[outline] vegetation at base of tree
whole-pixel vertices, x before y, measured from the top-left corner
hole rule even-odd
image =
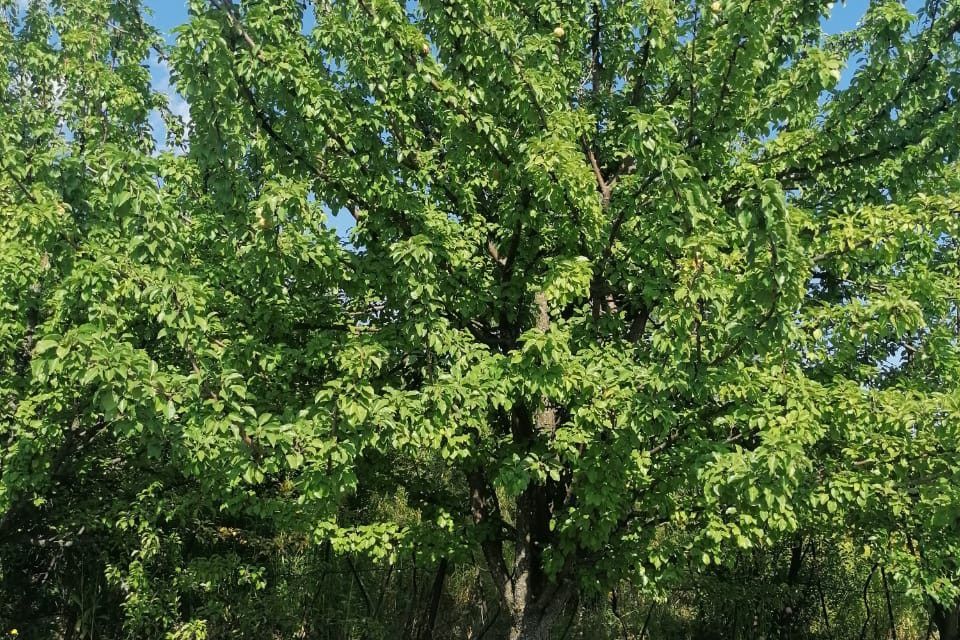
[[[833,36],[821,30],[833,4],[811,0],[189,0],[189,19],[167,45],[140,0],[0,0],[0,633],[26,638],[307,639],[549,638],[960,639],[960,0],[871,0],[858,27]],[[190,110],[186,122],[151,85],[150,60],[167,65]],[[350,217],[348,238],[333,224]]]

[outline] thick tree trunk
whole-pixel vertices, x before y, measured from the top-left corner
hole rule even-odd
[[[520,582],[515,592],[513,601],[509,603],[511,614],[509,636],[510,640],[548,640],[565,606],[570,598],[571,592],[566,586],[555,583],[548,584],[540,592],[535,594],[524,588]],[[522,576],[522,581],[526,580],[529,576]]]
[[[543,551],[551,543],[550,520],[563,495],[562,487],[556,481],[548,480],[543,484],[530,483],[518,498],[516,520],[515,556],[508,589],[503,592],[504,603],[510,614],[511,625],[509,639],[514,640],[547,640],[552,630],[570,595],[571,591],[565,583],[549,580],[544,570]],[[548,397],[543,397],[531,414],[515,412],[511,430],[515,442],[529,447],[537,439],[552,439],[558,424],[557,410]],[[547,297],[539,291],[534,298],[537,308],[536,327],[545,333],[551,327]]]
[[[557,620],[574,592],[567,571],[561,569],[559,577],[550,578],[545,570],[543,552],[554,542],[550,524],[554,512],[562,505],[568,489],[560,479],[550,478],[541,483],[531,480],[517,498],[514,525],[509,527],[503,519],[497,493],[480,465],[467,472],[472,514],[479,536],[481,549],[499,595],[501,611],[509,623],[508,637],[512,640],[539,640],[549,638]],[[515,405],[510,412],[504,414],[504,421],[516,446],[529,450],[539,443],[553,438],[559,422],[558,408],[544,395],[535,403]],[[551,326],[547,297],[542,292],[536,294],[536,327],[547,332]],[[513,554],[505,554],[504,543],[512,544]]]
[[[960,640],[960,603],[956,603],[950,607],[945,607],[939,604],[933,605],[933,620],[938,630],[940,640]]]
[[[514,622],[511,627],[509,636],[510,640],[548,640],[551,636],[551,630],[555,620],[548,620],[534,613],[532,613]]]
[[[549,638],[552,629],[570,594],[566,584],[548,580],[543,565],[543,551],[550,542],[550,519],[557,500],[562,495],[557,484],[548,480],[545,484],[530,484],[517,499],[516,553],[509,588],[504,594],[511,621],[510,640],[539,640]],[[538,438],[552,438],[557,428],[557,410],[545,396],[532,415],[516,416],[513,425],[514,441],[528,445]],[[537,307],[537,328],[544,332],[550,330],[550,315],[546,297],[541,291],[534,296]]]

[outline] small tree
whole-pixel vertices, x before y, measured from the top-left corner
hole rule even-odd
[[[143,468],[165,470],[157,487],[177,486],[193,517],[226,513],[387,562],[409,552],[457,563],[481,557],[512,638],[547,638],[564,608],[619,581],[665,583],[684,569],[733,563],[737,549],[769,548],[842,521],[864,541],[890,539],[882,551],[906,586],[946,604],[956,597],[958,357],[960,271],[957,156],[960,2],[929,0],[916,17],[896,1],[873,1],[859,28],[835,37],[820,30],[829,3],[794,0],[583,2],[353,0],[310,4],[308,31],[304,2],[194,0],[171,61],[192,117],[187,155],[154,156],[143,129],[150,106],[139,66],[148,45],[133,1],[53,4],[63,48],[46,51],[45,9],[5,36],[5,57],[33,70],[29,79],[4,77],[7,87],[67,86],[70,99],[39,106],[8,93],[4,99],[3,248],[2,286],[5,377],[3,527],[17,528],[20,505],[36,504],[59,482],[58,456],[79,457],[98,467],[119,456],[141,505],[158,504],[139,482]],[[352,217],[349,242],[338,242],[331,216]],[[87,78],[85,64],[120,83],[116,92]],[[116,31],[91,23],[97,10],[114,16]],[[175,608],[175,592],[137,600]],[[45,112],[77,114],[60,130]],[[131,67],[108,63],[128,43]]]

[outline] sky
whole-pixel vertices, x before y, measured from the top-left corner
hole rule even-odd
[[[147,0],[146,4],[153,13],[151,21],[166,37],[171,44],[174,37],[173,31],[176,26],[183,23],[187,18],[187,0]],[[869,4],[869,0],[842,0],[835,3],[828,17],[822,21],[826,33],[836,33],[846,31],[856,26]],[[189,117],[188,105],[177,95],[170,82],[169,71],[165,64],[152,60],[154,81],[156,88],[170,95],[173,111],[184,118]],[[847,67],[841,79],[841,86],[846,85],[855,69]],[[922,0],[907,0],[906,5],[915,12],[922,5]]]
[[[187,0],[147,0],[146,4],[153,13],[151,21],[166,37],[171,44],[174,39],[173,29],[187,19]],[[828,17],[822,21],[824,31],[829,34],[839,33],[854,28],[869,6],[869,0],[842,0],[835,3]],[[170,95],[170,104],[173,112],[189,121],[189,109],[187,103],[179,96],[171,85],[169,70],[165,63],[152,60],[152,69],[155,88]],[[347,215],[340,213],[331,220],[340,237],[346,241],[352,222]],[[855,69],[848,66],[842,73],[840,86],[848,84]],[[922,4],[922,0],[906,0],[907,8],[916,12]],[[160,134],[159,121],[155,126]]]
[[[168,41],[172,41],[173,37],[172,30],[178,25],[184,22],[187,17],[186,0],[147,0],[146,5],[153,11],[152,23],[167,36]],[[835,3],[828,18],[823,21],[824,28],[827,33],[836,33],[848,30],[856,26],[869,4],[869,0],[842,0]],[[907,0],[906,5],[915,12],[922,4],[922,0]]]
[[[855,26],[869,4],[868,0],[848,0],[844,2],[836,2],[828,19],[824,20],[824,28],[829,33],[835,33],[848,30]],[[149,0],[145,3],[153,12],[153,22],[160,30],[169,35],[174,27],[186,20],[186,0]],[[921,0],[907,0],[907,6],[915,11],[921,4]]]

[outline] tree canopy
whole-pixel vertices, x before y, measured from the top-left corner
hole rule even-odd
[[[833,3],[804,0],[324,0],[190,0],[190,16],[168,47],[139,0],[0,1],[0,621],[37,637],[185,638],[559,637],[573,626],[585,637],[643,637],[655,608],[672,611],[675,636],[829,638],[906,631],[895,614],[952,640],[960,635],[960,135],[960,1],[927,0],[916,11],[895,0],[872,0],[857,28],[832,36],[821,29]],[[191,118],[181,121],[150,83],[150,56],[169,64]],[[349,237],[338,235],[333,219],[351,218]],[[645,605],[627,624],[622,602]]]

